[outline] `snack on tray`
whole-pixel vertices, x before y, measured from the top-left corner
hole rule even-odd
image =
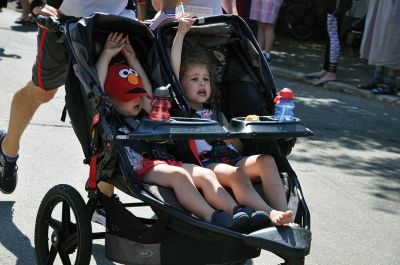
[[[246,115],[245,121],[260,121],[259,116],[257,115],[248,115],[247,117]]]

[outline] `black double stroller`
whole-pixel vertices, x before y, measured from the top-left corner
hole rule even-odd
[[[261,250],[269,251],[284,259],[286,264],[304,264],[304,257],[309,254],[311,241],[310,216],[297,176],[286,159],[297,137],[313,135],[298,119],[280,123],[272,118],[274,107],[273,99],[276,94],[273,78],[254,37],[243,20],[234,16],[222,16],[199,19],[185,37],[184,50],[201,47],[215,59],[215,75],[220,89],[216,100],[220,108],[231,122],[231,127],[228,131],[215,121],[190,118],[190,111],[179,83],[173,73],[169,61],[170,47],[177,28],[176,23],[166,25],[152,33],[146,25],[132,20],[105,14],[95,14],[90,17],[58,25],[55,30],[62,29],[69,55],[69,67],[66,87],[66,107],[74,130],[81,144],[90,172],[86,187],[88,194],[87,203],[74,188],[66,184],[60,184],[50,189],[43,199],[37,214],[35,230],[35,249],[38,264],[53,264],[60,259],[63,264],[90,264],[93,239],[105,239],[105,252],[107,259],[124,264],[245,264],[247,260],[260,256]],[[242,233],[222,228],[198,219],[180,206],[172,190],[158,186],[145,184],[138,179],[130,165],[124,147],[137,140],[156,141],[172,140],[177,143],[177,150],[190,160],[188,139],[225,139],[239,136],[244,141],[245,155],[264,153],[274,155],[286,190],[289,207],[295,214],[295,221],[300,227],[269,227],[249,233]],[[108,34],[114,31],[123,32],[127,34],[154,87],[170,84],[169,90],[172,106],[170,110],[172,117],[169,121],[154,121],[143,118],[134,132],[127,135],[120,135],[110,122],[115,116],[115,111],[108,104],[98,79],[95,64]],[[95,189],[98,181],[106,181],[134,198],[134,202],[122,202],[114,198],[108,198]],[[91,217],[97,208],[103,208],[106,213],[107,227],[105,232],[92,232]],[[138,211],[143,207],[150,207],[155,217],[147,218],[139,217]],[[251,114],[259,115],[260,121],[247,122],[244,117]],[[262,195],[261,183],[254,183],[254,187]]]

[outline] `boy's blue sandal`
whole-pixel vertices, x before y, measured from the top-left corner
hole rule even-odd
[[[1,147],[1,145],[6,135],[6,131],[2,130],[0,132],[0,191],[6,194],[10,194],[11,193],[15,190],[17,182],[17,170],[18,168],[16,164],[16,160],[12,162],[8,161],[7,161],[6,157],[3,153]]]
[[[391,95],[396,94],[397,88],[396,84],[392,83],[385,83],[387,84],[383,84],[371,90],[372,93],[375,94],[382,94]]]
[[[249,217],[244,213],[243,212],[237,213],[232,216],[226,212],[222,210],[216,210],[212,215],[211,219],[211,223],[218,226],[233,230],[242,230],[248,225],[249,221]]]
[[[245,230],[247,230],[252,232],[272,225],[268,215],[266,212],[262,211],[254,211],[251,209],[245,206],[241,205],[236,205],[233,211],[234,215],[235,213],[239,213],[241,212],[246,214],[249,218],[249,223]]]

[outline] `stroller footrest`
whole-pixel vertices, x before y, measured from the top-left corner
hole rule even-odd
[[[311,240],[311,231],[307,229],[299,227],[270,227],[264,229],[253,232],[248,235],[245,240],[246,243],[252,246],[270,251],[275,254],[283,258],[294,257],[303,257],[309,254],[310,250]]]

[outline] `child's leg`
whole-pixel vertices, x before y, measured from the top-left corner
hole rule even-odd
[[[282,211],[287,210],[287,205],[286,198],[283,185],[276,165],[274,160],[271,156],[265,155],[255,155],[244,158],[236,164],[239,167],[253,180],[260,176],[262,182],[263,188],[266,198],[270,204],[273,208]]]
[[[250,177],[251,180],[255,180],[260,176],[262,183],[264,192],[267,200],[270,205],[273,209],[270,213],[270,217],[273,222],[280,224],[288,223],[292,221],[293,212],[287,209],[287,202],[283,185],[276,165],[275,161],[272,156],[266,155],[254,155],[243,159],[237,163],[237,166],[243,170],[246,175]]]
[[[211,217],[215,210],[211,207],[207,203],[196,188],[194,184],[190,175],[186,169],[174,166],[163,164],[159,164],[151,169],[142,177],[145,182],[153,183],[161,186],[168,187],[173,189],[178,200],[182,205],[185,208],[200,218],[209,222],[211,221]]]
[[[114,191],[114,186],[106,182],[100,181],[97,185],[98,189],[104,194],[109,197],[111,197],[113,195]]]
[[[183,167],[189,172],[192,177],[194,184],[197,188],[201,189],[207,202],[213,207],[217,209],[221,209],[231,214],[233,213],[233,209],[237,204],[233,198],[230,195],[221,185],[218,181],[216,176],[212,170],[198,166],[187,164],[183,164]]]
[[[254,189],[250,179],[240,168],[222,163],[217,164],[210,164],[208,167],[213,170],[216,175],[219,182],[223,187],[227,187],[231,188],[234,194],[237,201],[241,204],[249,207],[254,210],[259,210],[267,212],[268,214],[273,210],[259,195]]]

